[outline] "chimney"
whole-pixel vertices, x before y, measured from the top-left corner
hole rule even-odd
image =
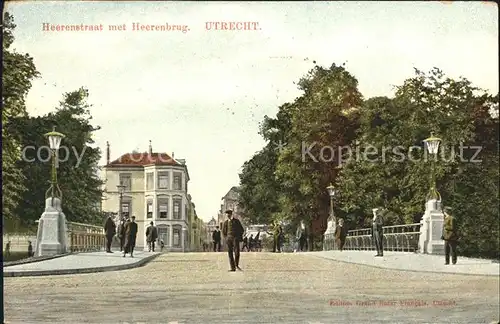
[[[175,159],[174,154],[174,152],[172,152],[171,157],[173,159]]]
[[[149,142],[149,152],[148,150],[150,157],[152,154],[152,143],[150,139]]]
[[[108,140],[106,143],[107,148],[106,146],[106,164],[108,165],[110,162],[110,146]]]

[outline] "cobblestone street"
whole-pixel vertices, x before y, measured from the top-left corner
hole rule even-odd
[[[499,319],[499,279],[494,277],[471,276],[405,272],[381,269],[317,258],[298,254],[242,253],[241,265],[243,272],[228,273],[227,255],[223,253],[163,254],[144,267],[122,271],[90,274],[38,277],[4,278],[4,305],[5,323],[125,323],[296,323],[490,323]]]

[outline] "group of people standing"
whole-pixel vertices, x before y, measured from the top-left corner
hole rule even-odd
[[[123,258],[130,252],[130,257],[133,257],[134,247],[135,249],[137,235],[138,231],[138,226],[135,220],[135,216],[126,219],[122,218],[119,225],[117,231],[116,225],[114,221],[111,217],[108,217],[104,225],[105,234],[106,238],[106,253],[112,253],[111,248],[113,237],[117,236],[119,240],[120,244],[120,252],[123,252]]]
[[[459,236],[454,217],[450,213],[452,209],[449,207],[445,207],[442,211],[444,216],[443,223],[442,234],[441,239],[444,240],[445,248],[445,265],[450,265],[450,254],[452,264],[457,264],[457,247]],[[376,257],[383,257],[384,241],[383,228],[384,220],[378,208],[374,208],[373,210],[372,231],[372,235],[377,252]]]

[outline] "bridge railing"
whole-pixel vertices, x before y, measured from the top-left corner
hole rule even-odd
[[[414,252],[418,249],[418,245],[420,233],[420,223],[415,223],[413,224],[386,226],[383,227],[384,244],[384,251]],[[344,246],[344,250],[375,250],[375,246],[372,237],[372,228],[365,228],[363,229],[349,230]],[[334,233],[325,234],[325,239],[324,250],[333,250],[338,248],[335,241]]]
[[[67,238],[68,250],[72,252],[87,252],[100,251],[104,249],[105,245],[105,235],[103,227],[94,225],[85,224],[73,222],[67,222]]]

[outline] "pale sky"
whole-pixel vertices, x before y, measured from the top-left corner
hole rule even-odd
[[[423,2],[311,2],[307,3],[165,2],[38,2],[6,3],[5,9],[14,15],[16,26],[14,49],[33,57],[42,78],[35,81],[27,99],[28,112],[34,115],[44,114],[54,109],[64,93],[86,86],[89,90],[94,123],[103,126],[94,139],[104,152],[106,140],[110,142],[112,160],[135,149],[145,152],[151,139],[154,151],[175,152],[175,158],[185,158],[191,178],[189,188],[199,216],[206,220],[217,214],[221,197],[233,186],[239,183],[238,174],[243,163],[266,144],[258,133],[258,124],[265,115],[275,116],[278,106],[300,95],[294,83],[314,66],[313,60],[324,66],[346,63],[346,68],[359,80],[359,88],[365,97],[393,95],[393,85],[398,85],[413,74],[413,66],[426,71],[436,66],[452,77],[465,76],[475,84],[496,94],[498,90],[498,9],[495,4],[482,2],[433,3]],[[186,24],[190,29],[189,33],[152,31],[107,31],[108,24],[126,24],[129,29],[134,22],[145,24]],[[259,21],[259,31],[205,31],[206,21]],[[105,32],[42,32],[42,23],[59,24],[104,24]]]

